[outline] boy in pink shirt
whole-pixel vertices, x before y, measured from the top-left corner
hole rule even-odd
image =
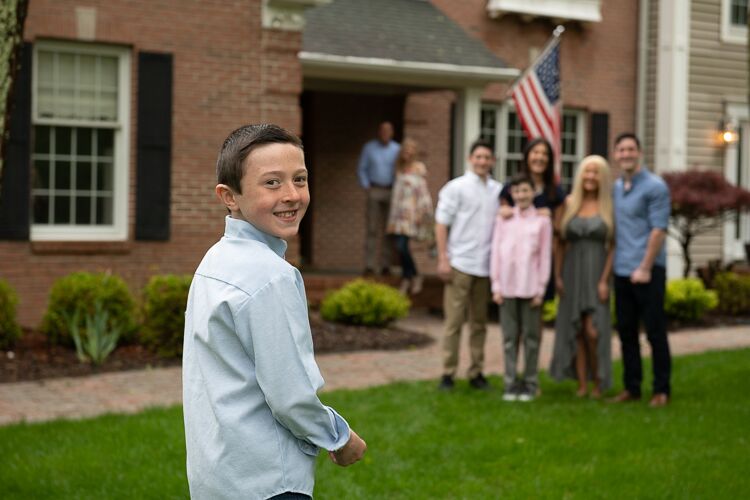
[[[491,249],[490,272],[493,300],[501,306],[501,325],[503,336],[505,367],[505,391],[502,399],[508,401],[532,401],[538,390],[538,359],[541,334],[540,323],[541,307],[546,287],[550,276],[552,229],[549,216],[538,214],[533,205],[534,191],[532,180],[527,177],[515,177],[511,182],[511,195],[515,204],[513,215],[508,218],[496,217]],[[525,361],[523,377],[518,379],[516,370],[518,353],[518,342],[523,336]]]

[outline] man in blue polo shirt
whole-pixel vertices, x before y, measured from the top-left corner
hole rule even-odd
[[[665,238],[670,214],[670,194],[665,181],[642,165],[642,154],[639,139],[633,133],[624,133],[616,137],[614,159],[623,174],[614,185],[615,238],[616,242],[614,266],[617,323],[621,342],[624,367],[624,391],[611,401],[618,402],[634,401],[641,399],[642,368],[639,341],[639,322],[643,321],[652,352],[654,380],[650,407],[664,406],[669,402],[671,361],[666,329],[666,317],[664,309],[666,266]]]
[[[376,249],[379,240],[381,249],[379,263],[382,274],[388,273],[391,257],[391,243],[387,238],[385,232],[391,198],[391,188],[394,181],[395,171],[395,165],[400,149],[399,144],[393,140],[394,131],[391,123],[386,121],[379,124],[377,138],[369,141],[364,145],[359,159],[357,172],[360,184],[366,191],[367,195],[365,262],[365,274],[373,273],[376,263]]]

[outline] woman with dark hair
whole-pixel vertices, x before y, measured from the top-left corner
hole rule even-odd
[[[565,193],[555,179],[554,164],[554,153],[551,144],[544,138],[538,137],[528,142],[523,153],[523,161],[520,173],[532,179],[535,193],[533,204],[539,214],[546,214],[552,218],[553,227],[557,228],[561,212],[560,208],[565,198]],[[515,206],[511,197],[509,184],[506,184],[500,193],[500,215],[504,218],[510,217],[513,211],[509,208]],[[544,301],[553,300],[555,293],[555,282],[551,278],[545,292]]]

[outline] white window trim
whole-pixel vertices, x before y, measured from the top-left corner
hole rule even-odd
[[[746,260],[744,246],[746,242],[750,243],[750,234],[741,235],[739,239],[735,238],[736,232],[736,224],[734,219],[726,222],[723,229],[724,236],[723,255],[725,261]],[[736,167],[738,161],[739,143],[725,145],[724,160],[724,173],[727,180],[736,185],[738,181]],[[732,103],[726,105],[726,116],[738,123],[750,123],[750,114],[746,103]],[[747,126],[740,140],[744,141],[742,147],[750,162],[750,126]],[[747,219],[750,219],[750,213],[741,215],[745,220],[745,224],[747,228]],[[750,175],[750,167],[747,171]]]
[[[734,44],[740,44],[745,45],[748,41],[748,30],[747,26],[739,26],[731,24],[730,20],[731,12],[731,0],[721,0],[721,38],[722,42]]]
[[[51,225],[31,224],[30,237],[31,241],[123,241],[127,239],[128,205],[130,168],[129,159],[130,131],[130,101],[131,97],[130,84],[131,72],[130,51],[126,48],[54,41],[40,41],[34,44],[32,75],[32,126],[43,125],[82,127],[90,126],[114,129],[114,165],[113,224],[95,226],[70,224]],[[80,121],[59,119],[38,118],[37,102],[35,85],[38,80],[38,51],[43,49],[81,54],[111,55],[118,57],[118,119],[117,123]]]

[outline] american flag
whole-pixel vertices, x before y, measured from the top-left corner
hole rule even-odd
[[[560,38],[556,35],[535,62],[521,77],[511,90],[512,97],[515,103],[516,111],[524,131],[529,139],[540,137],[546,138],[552,145],[555,155],[555,169],[559,176],[560,168],[561,122],[561,108],[559,58],[560,54],[559,47]]]

